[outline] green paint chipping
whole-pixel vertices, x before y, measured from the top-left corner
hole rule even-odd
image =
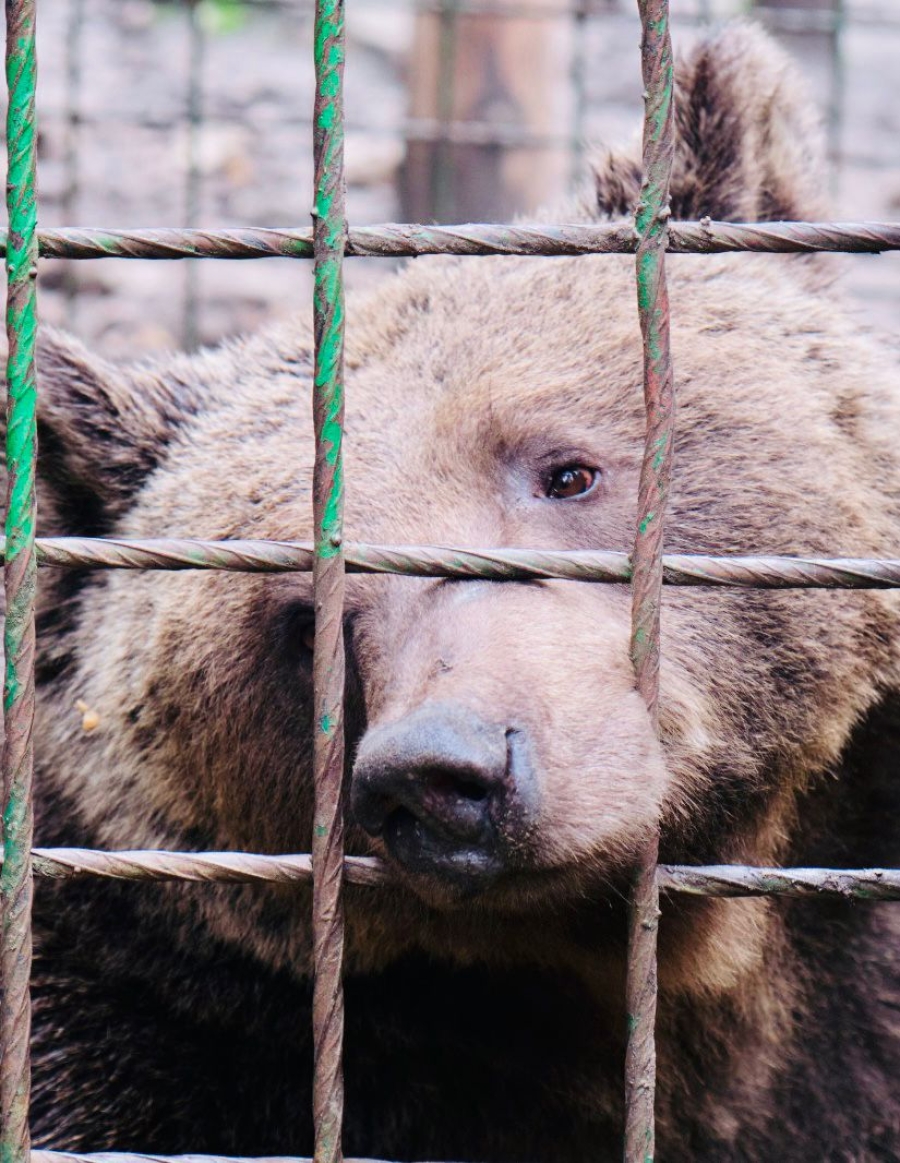
[[[33,280],[37,261],[34,99],[36,79],[34,36],[16,38],[16,49],[7,57],[6,72],[9,97],[7,124],[9,174],[7,200],[9,227],[6,261],[10,294],[7,311],[9,354],[7,366],[8,388],[6,454],[9,469],[6,523],[6,560],[9,566],[24,556],[26,560],[25,577],[15,593],[8,596],[5,624],[5,653],[4,709],[8,712],[20,698],[31,677],[21,658],[23,641],[33,619],[35,572],[33,548],[35,528],[34,484],[36,453],[36,380],[34,362],[36,331],[36,297]],[[8,806],[3,883],[10,881],[9,860],[15,861],[16,834],[8,831],[16,815],[13,802]]]
[[[23,555],[32,556],[35,526],[34,479],[36,452],[36,381],[34,363],[36,328],[36,299],[33,274],[37,262],[34,98],[36,79],[35,54],[33,36],[16,38],[16,50],[6,58],[6,73],[9,96],[7,123],[9,173],[7,199],[9,230],[6,259],[8,283],[12,291],[8,301],[7,324],[9,342],[6,456],[9,469],[6,523],[6,560],[10,564]],[[21,586],[8,605],[5,626],[6,667],[4,705],[7,711],[19,697],[25,676],[20,674],[20,653],[23,635],[33,615],[33,575]]]
[[[7,311],[8,363],[7,431],[6,589],[4,704],[6,739],[3,775],[8,794],[3,809],[4,859],[0,882],[3,905],[2,940],[2,973],[5,996],[0,1022],[0,1044],[5,1049],[29,1042],[28,982],[31,964],[30,901],[32,826],[32,729],[34,702],[34,601],[36,585],[35,522],[36,402],[35,347],[37,317],[35,283],[37,256],[35,87],[36,77],[33,0],[9,0],[7,7],[7,200],[9,224],[6,254],[8,288]],[[0,1083],[0,1160],[4,1163],[27,1163],[30,1072],[26,1055],[19,1069],[5,1069]]]
[[[36,299],[33,282],[37,259],[36,229],[34,99],[35,75],[34,44],[30,39],[18,39],[18,52],[7,58],[6,76],[10,92],[7,126],[9,157],[8,209],[10,222],[7,252],[7,274],[11,292],[7,313],[9,345],[6,455],[9,468],[6,524],[6,562],[12,564],[22,557],[31,558],[17,592],[9,596],[5,624],[6,657],[4,703],[7,711],[18,701],[31,676],[21,656],[23,640],[33,618],[34,578],[33,546],[35,529],[34,482],[36,451],[36,381],[34,363],[36,328]],[[15,838],[6,833],[6,860],[14,859]]]
[[[342,77],[344,58],[342,0],[317,0],[314,39],[316,94],[314,115],[315,205],[314,238],[314,303],[315,363],[313,393],[316,445],[314,477],[314,517],[315,539],[314,585],[317,609],[336,632],[317,637],[314,659],[314,713],[317,726],[314,749],[315,819],[312,843],[315,982],[313,1004],[313,1032],[316,1049],[313,1088],[315,1163],[341,1163],[341,1132],[343,1101],[340,1051],[343,1027],[343,1004],[339,988],[343,946],[343,917],[341,901],[343,830],[341,787],[344,764],[344,741],[340,714],[344,695],[343,637],[340,629],[344,587],[343,524],[344,291],[342,269],[347,229],[344,196]]]
[[[319,238],[314,279],[317,343],[315,381],[319,427],[320,456],[328,468],[326,492],[316,530],[316,553],[321,559],[338,556],[342,540],[342,512],[343,490],[342,446],[344,311],[342,265],[345,231],[342,165],[343,126],[340,113],[343,15],[338,3],[327,3],[319,7],[315,44],[317,74],[319,81],[320,104],[316,117],[316,131],[322,159],[317,178],[315,201]]]
[[[642,68],[646,99],[643,146],[644,178],[635,218],[638,243],[636,258],[637,295],[644,350],[644,391],[647,427],[639,490],[637,525],[633,557],[632,655],[638,687],[655,727],[658,713],[663,524],[671,465],[674,404],[669,346],[665,259],[670,183],[674,148],[672,52],[668,34],[668,0],[638,0],[643,30]],[[629,960],[626,996],[629,1015],[626,1060],[625,1160],[629,1163],[652,1163],[655,1149],[654,1108],[656,1077],[654,1030],[657,991],[656,978],[657,841],[654,837],[643,854],[635,883],[629,922]]]

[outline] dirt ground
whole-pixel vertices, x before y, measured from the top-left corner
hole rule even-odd
[[[192,14],[185,5],[139,0],[39,0],[40,221],[44,226],[308,225],[311,200],[312,18],[308,1],[200,0]],[[42,263],[39,308],[43,319],[68,326],[112,357],[209,341],[311,307],[311,266],[297,260],[160,262],[102,260],[76,263]],[[900,18],[885,0],[845,0],[839,36],[792,32],[791,27],[821,27],[828,12],[775,13],[782,37],[798,57],[829,125],[835,217],[849,220],[898,218],[900,203]],[[348,208],[353,225],[400,220],[410,200],[399,193],[410,128],[410,91],[421,63],[415,12],[408,2],[347,0],[348,58],[346,79]],[[616,142],[633,135],[641,113],[637,21],[631,0],[594,0],[598,12],[577,26],[582,99],[572,90],[574,67],[558,79],[567,96],[555,133],[572,146],[572,169],[576,169],[584,142]],[[900,255],[843,257],[852,310],[863,326],[896,331],[900,325]],[[676,46],[684,47],[701,32],[705,18],[723,19],[746,9],[742,0],[672,0]],[[390,272],[387,260],[350,260],[347,277],[353,289],[371,285]],[[547,152],[517,148],[519,168],[541,175]],[[483,114],[502,131],[511,110],[502,108]],[[491,219],[491,206],[468,216]],[[797,0],[805,10],[820,0]],[[525,214],[528,204],[509,207]]]

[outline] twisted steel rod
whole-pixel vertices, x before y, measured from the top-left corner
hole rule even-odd
[[[306,1157],[284,1156],[268,1156],[256,1157],[203,1155],[199,1154],[167,1155],[121,1152],[80,1153],[66,1151],[36,1150],[31,1152],[31,1163],[314,1163],[313,1159]],[[382,1161],[367,1159],[348,1159],[345,1163],[382,1163]]]
[[[668,24],[668,0],[638,0],[642,29],[641,57],[645,99],[643,146],[643,181],[634,224],[639,239],[636,266],[639,314],[643,345],[646,439],[639,484],[637,524],[633,558],[632,651],[638,690],[645,701],[653,728],[658,731],[660,609],[663,583],[663,524],[672,474],[675,420],[675,396],[670,344],[669,307],[665,267],[670,185],[674,156],[674,105],[672,49]],[[654,1107],[656,1082],[655,1022],[657,998],[657,936],[659,912],[659,888],[656,877],[659,837],[658,824],[640,859],[630,900],[626,992],[628,1031],[625,1068],[625,1163],[652,1163],[655,1147]]]
[[[88,877],[149,881],[190,881],[216,883],[310,883],[313,877],[312,859],[309,854],[264,855],[238,852],[104,851],[74,848],[35,848],[32,854],[35,874],[56,879]],[[342,876],[347,883],[370,886],[386,883],[391,879],[386,867],[375,857],[347,857],[343,859]]]
[[[344,831],[342,789],[345,758],[344,722],[345,664],[343,621],[345,574],[342,541],[343,515],[344,311],[343,260],[347,227],[345,204],[343,102],[344,0],[316,0],[314,47],[316,85],[313,147],[315,175],[314,232],[314,320],[315,350],[313,407],[315,438],[313,497],[315,539],[313,565],[315,615],[313,752],[315,800],[312,842],[314,979],[312,1024],[314,1047],[313,1108],[316,1163],[341,1163],[344,1092],[342,1061],[344,1006],[342,975],[344,931],[342,888],[344,865]]]
[[[786,869],[731,865],[696,867],[672,865],[658,867],[657,878],[660,888],[669,891],[706,896],[733,897],[772,895],[801,896],[819,896],[887,900],[900,900],[900,869],[832,869],[819,867]]]
[[[631,556],[617,551],[553,551],[510,549],[461,549],[427,546],[386,546],[347,542],[343,547],[347,572],[498,580],[555,579],[600,583],[629,583],[632,578]],[[214,541],[170,538],[148,539],[102,539],[65,537],[36,539],[37,563],[43,567],[181,570],[220,570],[234,572],[310,572],[315,551],[311,542],[251,540]],[[900,559],[877,559],[663,554],[663,584],[677,586],[807,589],[878,589],[900,587]],[[5,551],[5,540],[0,538],[0,558]]]
[[[276,1156],[249,1157],[243,1156],[222,1156],[198,1154],[169,1155],[123,1152],[103,1152],[85,1153],[51,1150],[33,1150],[31,1154],[31,1163],[315,1163],[310,1157]],[[373,1160],[348,1160],[347,1163],[377,1163]]]
[[[630,222],[597,224],[528,224],[502,225],[468,224],[441,226],[413,224],[385,224],[349,229],[345,235],[345,252],[347,256],[400,258],[442,254],[475,256],[508,255],[572,256],[599,253],[636,253],[638,239]],[[305,228],[249,228],[197,229],[184,228],[128,229],[73,227],[39,231],[40,256],[47,258],[90,259],[113,258],[171,260],[190,258],[221,259],[254,259],[272,257],[313,258],[313,233]],[[687,254],[706,254],[728,252],[781,253],[880,253],[900,249],[900,222],[788,222],[735,224],[705,221],[670,223],[665,241],[667,252]],[[7,231],[0,232],[0,248],[7,249]]]
[[[239,852],[183,852],[148,850],[105,851],[75,848],[35,848],[32,852],[34,874],[57,880],[95,877],[105,879],[162,882],[250,883],[309,884],[312,880],[312,864],[310,854],[265,855]],[[705,896],[735,897],[759,895],[853,897],[867,899],[900,900],[900,869],[779,868],[738,865],[691,866],[687,865],[658,865],[656,876],[659,886],[663,891]],[[343,856],[343,882],[356,886],[378,887],[395,883],[390,868],[376,857]]]
[[[0,1153],[3,1163],[26,1163],[30,1148],[28,1114],[30,1087],[29,1039],[31,1022],[29,986],[32,950],[31,913],[33,887],[30,852],[33,840],[33,751],[36,560],[35,550],[36,378],[35,364],[37,239],[36,234],[35,17],[34,0],[7,0],[6,74],[8,89],[7,130],[7,207],[10,226],[6,259],[8,287],[6,321],[8,338],[6,463],[7,467],[4,649],[5,653],[3,787],[4,862],[0,882],[3,915],[0,966]]]

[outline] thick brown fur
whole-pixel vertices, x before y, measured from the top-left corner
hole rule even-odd
[[[367,730],[448,701],[528,733],[541,804],[509,875],[466,900],[440,880],[398,868],[395,888],[347,890],[347,1154],[399,1159],[612,1160],[621,1155],[625,883],[636,853],[661,808],[665,861],[854,865],[900,864],[898,600],[889,592],[665,591],[660,746],[636,692],[629,659],[629,590],[561,582],[499,585],[353,576],[347,583],[349,761]],[[421,260],[347,315],[346,537],[378,543],[630,549],[643,433],[642,366],[631,258]],[[312,671],[305,641],[312,599],[308,576],[42,572],[37,746],[39,843],[122,848],[309,850]],[[78,884],[39,885],[36,914],[33,1130],[37,1147],[277,1154],[310,1153],[309,896],[306,889]],[[900,1159],[897,905],[667,899],[660,928],[659,1157],[665,1163],[801,1163]],[[674,353],[680,410],[667,549],[679,551],[896,556],[900,511],[898,368],[859,330],[819,271],[788,257],[738,256],[670,259]],[[41,358],[41,533],[310,538],[311,337],[299,323],[193,356],[115,369],[61,335],[45,334]],[[675,213],[736,219],[817,214],[812,120],[781,53],[756,30],[738,25],[700,47],[681,69]],[[600,159],[587,217],[627,214],[637,193],[633,158]],[[578,500],[548,499],[547,472],[573,461],[600,467],[600,487]],[[351,827],[351,850],[383,853],[383,845]],[[79,699],[100,719],[85,733]]]

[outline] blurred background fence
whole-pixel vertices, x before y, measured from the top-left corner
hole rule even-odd
[[[312,184],[311,121],[313,89],[311,0],[38,0],[40,205],[42,226],[308,226]],[[634,0],[347,0],[348,64],[346,85],[348,210],[353,225],[392,221],[504,221],[556,199],[583,173],[587,143],[630,141],[641,122],[641,84],[636,58],[639,29]],[[834,218],[859,220],[900,218],[900,7],[892,0],[672,0],[675,45],[683,51],[707,24],[750,12],[771,28],[797,58],[827,123]],[[309,307],[312,264],[272,258],[264,262],[44,262],[41,266],[41,316],[70,327],[107,354],[120,356],[206,342]],[[860,325],[895,331],[900,314],[900,255],[835,258],[845,269]],[[350,285],[371,285],[390,271],[390,261],[348,260]]]

